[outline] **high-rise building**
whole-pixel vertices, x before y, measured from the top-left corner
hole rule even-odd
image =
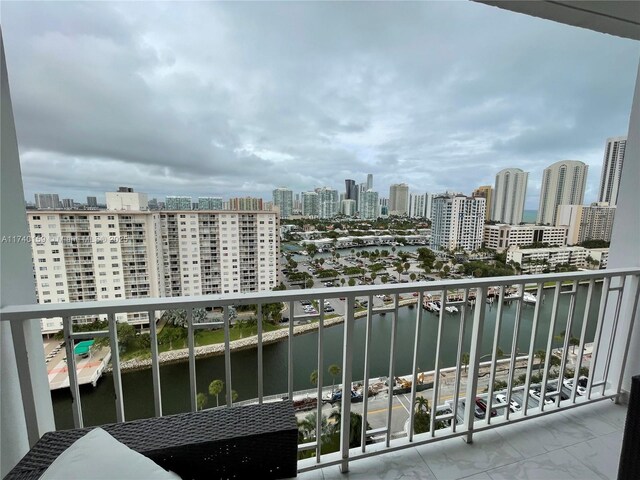
[[[235,211],[259,211],[263,210],[263,202],[262,198],[248,197],[235,197],[229,199],[228,209]]]
[[[37,209],[58,209],[61,205],[58,194],[47,194],[35,193],[35,205]]]
[[[72,199],[67,198],[62,200],[62,208],[65,209],[73,209],[74,205],[74,200]]]
[[[152,198],[148,200],[148,209],[151,210],[158,210],[161,208],[160,203],[161,202],[158,202],[157,198]]]
[[[379,215],[379,204],[378,193],[372,190],[368,190],[362,193],[361,206],[359,213],[360,218],[365,219],[377,219]]]
[[[364,194],[367,190],[367,185],[366,183],[362,183],[357,185],[356,189],[357,195],[356,202],[357,200],[357,211],[360,213],[363,207]]]
[[[409,210],[409,188],[407,184],[403,183],[401,184],[393,184],[390,186],[389,203],[389,215],[393,215],[404,216],[408,214]]]
[[[93,196],[87,196],[87,207],[93,208],[97,208],[98,204],[97,203],[97,197]]]
[[[455,250],[461,248],[467,251],[477,250],[482,246],[483,238],[486,202],[485,198],[475,198],[457,194],[447,194],[436,196],[433,201],[433,207],[432,228],[430,245],[433,250]]]
[[[221,197],[199,197],[198,199],[197,210],[222,210],[223,201]]]
[[[327,187],[323,187],[315,190],[318,195],[318,214],[319,218],[327,219],[335,217],[338,212],[339,203],[337,190]]]
[[[343,215],[351,217],[355,216],[356,212],[356,201],[352,199],[345,199],[341,201],[341,208],[340,210]]]
[[[412,218],[426,218],[430,217],[430,213],[431,199],[428,193],[422,194],[409,194],[409,210],[408,215]],[[429,214],[427,213],[429,208]]]
[[[537,216],[537,223],[541,224],[556,225],[557,206],[561,205],[582,205],[588,170],[588,166],[584,163],[580,161],[568,160],[564,160],[555,163],[546,168],[543,173],[540,195],[540,201]]]
[[[280,214],[280,218],[284,219],[288,218],[292,215],[294,207],[293,204],[293,192],[289,189],[284,187],[273,189],[273,204],[279,208]]]
[[[300,193],[296,193],[294,202],[293,209],[296,214],[301,214],[302,210],[301,194]]]
[[[611,207],[616,206],[622,169],[623,165],[627,138],[626,136],[609,138],[607,140],[601,175],[598,202],[607,202]]]
[[[475,198],[485,198],[486,202],[486,208],[485,219],[486,221],[490,220],[491,214],[491,210],[493,203],[493,187],[489,185],[479,187],[473,191],[471,196]]]
[[[372,190],[373,188],[373,174],[369,174],[367,175],[366,190]]]
[[[488,204],[492,203],[490,219],[494,221],[509,224],[516,225],[522,222],[525,202],[528,177],[528,173],[518,168],[508,168],[502,170],[496,175],[495,186],[492,200],[490,193],[487,202]]]
[[[240,212],[210,211],[117,211],[97,210],[89,212],[50,211],[46,212],[31,211],[27,213],[29,227],[34,237],[45,240],[32,243],[32,250],[38,303],[52,303],[112,300],[116,299],[197,295],[271,290],[278,285],[277,262],[279,255],[279,225],[277,212],[246,211]],[[147,312],[116,314],[117,320],[143,325],[149,322]],[[43,333],[51,333],[62,328],[62,319],[47,319],[43,324]],[[77,322],[90,322],[97,317],[73,318]]]
[[[597,240],[610,241],[614,222],[616,207],[612,206],[605,202],[597,202],[590,205],[559,205],[556,222],[556,226],[562,226],[568,228],[568,245],[575,245],[588,240]]]
[[[356,184],[354,180],[350,179],[346,179],[345,182],[345,200],[356,200],[357,196],[356,188]]]
[[[192,210],[192,201],[191,197],[185,196],[167,196],[165,200],[165,208],[168,210],[184,210],[182,211]]]
[[[319,216],[319,204],[318,193],[314,192],[302,192],[302,214],[303,216],[315,218]]]

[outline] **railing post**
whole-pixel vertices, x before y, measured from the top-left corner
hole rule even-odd
[[[485,304],[487,293],[487,287],[480,287],[476,289],[476,307],[474,311],[474,316],[471,339],[470,357],[468,369],[467,386],[465,405],[464,420],[467,431],[465,438],[466,443],[472,443],[473,439],[474,417],[474,408],[478,379],[479,368],[485,313]]]
[[[156,322],[154,310],[149,310],[148,314],[150,329],[151,357],[152,363],[152,375],[154,395],[154,408],[156,417],[162,417],[162,404],[160,380],[159,359]]]
[[[74,340],[72,336],[73,331],[70,317],[63,317],[63,331],[65,342],[65,348],[67,356],[67,370],[69,382],[69,386],[72,398],[72,410],[75,428],[84,428],[79,388],[77,377],[77,368],[75,360],[75,349]]]
[[[355,297],[348,296],[345,303],[346,312],[344,326],[343,351],[342,386],[341,415],[340,450],[342,460],[340,466],[341,473],[347,473],[349,470],[349,447],[350,429],[351,421],[350,417],[351,411],[351,391],[353,354],[352,350],[353,346],[354,316],[353,308],[355,301]],[[366,429],[366,424],[361,427]]]
[[[192,308],[187,308],[186,312],[189,356],[189,386],[191,411],[197,411],[197,396],[196,373],[195,350],[195,345],[193,321]]]
[[[117,330],[117,323],[114,312],[108,314],[109,333],[111,352],[112,373],[114,383],[116,410],[116,416],[117,422],[124,422],[125,420],[124,402],[123,397],[121,373],[120,369],[119,348]]]

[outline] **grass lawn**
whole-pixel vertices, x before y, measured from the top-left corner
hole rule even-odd
[[[215,330],[197,330],[195,336],[195,346],[201,346],[215,344],[224,342],[224,329],[217,329]],[[125,352],[121,352],[120,359],[124,361],[136,358],[141,359],[151,358],[150,347],[141,347],[133,340],[127,347]],[[189,347],[186,335],[186,330],[179,327],[175,327],[167,325],[163,329],[172,329],[179,330],[186,337],[176,339],[169,344],[168,342],[158,345],[158,350],[160,353]],[[252,326],[232,327],[229,331],[231,341],[251,337],[257,335],[257,325]],[[263,325],[263,333],[277,330],[287,327],[283,327],[264,322]]]

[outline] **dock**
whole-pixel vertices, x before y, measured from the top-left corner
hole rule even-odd
[[[69,384],[68,369],[66,359],[66,350],[63,342],[52,340],[45,340],[44,345],[45,354],[49,385],[51,391],[65,388],[69,388]],[[87,357],[76,356],[77,377],[79,385],[90,384],[95,387],[110,360],[111,354],[109,347],[93,347]]]

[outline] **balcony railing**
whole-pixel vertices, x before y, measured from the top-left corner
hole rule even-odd
[[[300,452],[314,451],[314,457],[299,461],[299,471],[339,464],[345,472],[350,461],[417,445],[459,436],[471,443],[474,433],[607,399],[619,399],[640,290],[640,268],[464,280],[202,296],[17,306],[2,308],[2,320],[17,322],[35,318],[63,317],[74,423],[77,428],[84,425],[73,344],[77,340],[107,336],[110,342],[117,421],[125,421],[122,383],[115,314],[146,311],[149,318],[157,318],[156,312],[174,309],[186,309],[191,411],[197,410],[195,332],[200,329],[224,328],[224,375],[226,406],[232,406],[232,373],[229,306],[258,305],[285,302],[288,321],[286,391],[277,397],[294,398],[294,323],[307,313],[295,315],[297,301],[317,301],[317,351],[308,353],[317,358],[316,433],[321,431],[324,366],[325,300],[341,298],[345,303],[341,372],[342,388],[345,392],[356,381],[362,381],[362,426],[358,448],[349,447],[350,415],[340,416],[340,447],[337,453],[322,454],[320,441],[315,440],[299,445]],[[372,320],[375,314],[390,314],[389,360],[385,426],[368,430],[370,373],[372,356]],[[404,375],[408,396],[408,423],[403,431],[393,431],[394,410],[394,379]],[[150,322],[152,372],[155,416],[162,416],[158,339],[155,322]],[[428,316],[437,321],[433,368],[426,372],[419,372],[419,360],[427,347],[421,334]],[[421,402],[417,400],[423,374],[432,378],[432,385],[423,390],[430,403],[430,422],[426,431],[416,433],[414,412]],[[406,303],[417,303],[412,338],[401,348],[398,344],[398,311]],[[272,401],[265,397],[264,380],[262,308],[257,308],[257,397],[254,402]],[[71,318],[76,316],[107,314],[109,329],[97,332],[74,332]],[[193,308],[223,307],[222,321],[193,323]],[[365,327],[363,359],[355,357],[354,326],[357,316],[362,316]],[[411,371],[398,371],[396,360],[398,349],[410,346],[413,360]],[[521,350],[525,306],[534,302],[532,317],[528,311],[526,322],[531,321],[531,333],[525,340],[527,347]],[[455,378],[447,385],[452,397],[446,407],[438,400],[445,387],[440,379],[445,372]],[[592,342],[590,368],[586,382],[581,376],[586,345]],[[507,366],[506,387],[495,387],[499,367]],[[351,395],[341,395],[341,412],[352,412]],[[481,370],[488,376],[487,395],[478,392]],[[437,317],[422,307],[437,299],[440,303]],[[506,336],[509,352],[500,360],[499,338]],[[513,323],[505,321],[504,312],[509,304],[516,307]],[[445,365],[441,355],[445,349],[455,353],[453,364]],[[517,364],[524,368],[524,384],[517,386],[515,372]],[[546,300],[552,302],[551,310],[542,315],[544,290],[549,290]],[[478,396],[485,400],[484,416],[474,410]],[[577,348],[571,375],[568,379],[570,349]],[[496,308],[494,324],[484,322],[488,309]],[[355,362],[361,362],[363,379],[353,377]],[[443,331],[455,328],[455,341],[443,339]],[[377,295],[390,297],[391,303],[375,306]],[[460,316],[448,316],[447,307],[457,307]],[[579,288],[581,293],[581,315],[576,314]],[[508,408],[514,398],[519,399],[521,408]],[[363,298],[367,300],[366,309],[355,310]],[[535,379],[536,358],[542,378]],[[483,352],[483,342],[490,345],[489,353]],[[589,317],[597,306],[597,316]],[[558,340],[560,330],[566,333]],[[465,340],[470,345],[466,354]],[[555,373],[550,367],[557,363]]]

